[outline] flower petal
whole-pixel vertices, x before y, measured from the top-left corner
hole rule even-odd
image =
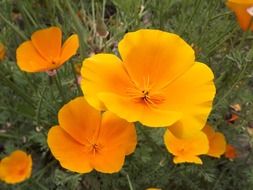
[[[186,163],[189,163],[202,164],[202,160],[197,156],[188,156],[183,158],[181,157],[177,157],[177,156],[173,158],[173,162],[176,164],[188,162]]]
[[[136,83],[138,87],[142,88],[146,85],[147,81],[156,88],[160,88],[166,85],[170,81],[174,79],[186,71],[194,62],[195,57],[193,49],[183,40],[178,36],[174,34],[157,30],[146,29],[142,29],[135,32],[131,32],[126,34],[119,44],[119,51],[121,56],[123,60],[124,65],[132,80]]]
[[[12,151],[11,155],[6,157],[1,160],[0,165],[0,179],[6,182],[7,183],[13,184],[21,182],[30,177],[32,169],[32,162],[31,155],[27,155],[25,152],[18,150],[13,152]]]
[[[147,126],[158,127],[163,127],[169,125],[171,125],[180,119],[182,114],[180,112],[166,111],[159,110],[157,109],[136,101],[136,100],[132,98],[128,98],[111,93],[101,93],[97,95],[99,96],[99,98],[105,105],[107,109],[116,114],[120,117],[125,119],[129,122],[133,122],[138,121]]]
[[[79,47],[79,44],[78,35],[74,34],[75,35],[72,35],[65,41],[61,50],[60,61],[58,62],[62,63],[66,62],[66,61],[74,55],[75,55]]]
[[[201,130],[204,126],[206,122],[208,116],[212,108],[212,102],[215,95],[215,88],[213,80],[213,73],[209,67],[202,63],[195,63],[186,73],[172,82],[164,89],[164,93],[166,97],[166,102],[162,105],[164,109],[166,109],[181,112],[183,113],[183,115],[179,122],[182,123],[171,126],[171,130],[178,136],[185,137],[190,136],[195,132]]]
[[[97,96],[97,93],[104,92],[110,92],[118,94],[125,94],[127,89],[130,88],[131,84],[130,78],[127,75],[122,66],[121,60],[117,57],[113,55],[109,54],[98,54],[84,60],[81,72],[83,78],[81,83],[82,89],[88,102],[94,107],[98,109],[104,109],[104,105],[100,102]]]
[[[130,123],[125,120],[118,117],[112,113],[108,111],[103,113],[101,126],[100,130],[100,134],[98,138],[98,143],[104,144],[104,148],[118,147],[123,150],[125,150],[125,154],[127,155],[133,153],[135,149],[137,142],[137,137],[135,127],[133,123]]]
[[[207,153],[209,148],[207,136],[201,131],[195,133],[194,137],[188,138],[179,138],[174,135],[168,128],[164,135],[164,140],[166,147],[170,153],[171,153],[176,156],[175,160],[174,161],[175,163],[184,162],[194,162],[199,163],[199,159],[196,158],[196,156]]]
[[[124,163],[125,157],[125,155],[124,150],[122,150],[118,148],[114,147],[116,148],[108,149],[101,151],[92,158],[91,161],[92,165],[97,171],[105,173],[114,173],[120,171]]]
[[[223,154],[225,153],[226,149],[226,142],[225,137],[222,133],[218,132],[215,132],[215,131],[211,126],[207,125],[203,128],[203,132],[207,135],[209,142],[209,150],[207,154],[207,155],[218,158]]]
[[[250,23],[251,17],[251,15],[247,12],[247,8],[252,7],[253,5],[253,1],[251,0],[229,0],[231,1],[227,1],[227,3],[226,3],[229,9],[233,10],[235,13],[238,21],[241,28],[245,31],[248,29]],[[253,26],[251,26],[251,31],[253,28]]]
[[[62,107],[58,114],[58,118],[60,127],[77,141],[81,144],[86,144],[89,142],[93,141],[94,135],[96,131],[99,127],[101,120],[100,112],[92,107],[85,101],[84,97],[78,97],[66,104]]]
[[[40,54],[43,58],[49,62],[57,61],[58,57],[59,58],[61,50],[62,37],[62,33],[59,27],[50,27],[50,28],[42,29],[37,31],[33,33],[31,39],[33,44],[36,49]]]
[[[62,167],[68,169],[68,170],[80,173],[86,173],[90,172],[93,168],[90,163],[90,155],[86,147],[75,140],[62,129],[58,126],[54,126],[49,130],[47,142],[50,149],[55,158],[59,161]]]
[[[27,72],[36,72],[49,70],[55,68],[55,65],[52,64],[47,61],[41,57],[37,50],[36,50],[31,42],[32,41],[27,41],[23,43],[17,48],[16,53],[17,63],[20,69]]]

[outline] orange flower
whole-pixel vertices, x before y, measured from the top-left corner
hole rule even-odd
[[[4,45],[1,43],[0,44],[0,61],[2,61],[4,59],[6,52]]]
[[[222,133],[218,132],[214,132],[216,131],[211,127],[208,125],[207,125],[203,128],[203,132],[207,135],[209,143],[209,150],[207,154],[208,155],[210,156],[219,158],[221,155],[225,153],[226,147],[226,142],[225,137]]]
[[[16,51],[17,63],[21,70],[29,72],[37,72],[50,70],[55,69],[59,67],[70,58],[75,55],[77,50],[79,46],[78,36],[76,34],[72,35],[66,40],[62,47],[62,33],[59,27],[51,27],[50,28],[39,30],[32,34],[31,40],[26,41],[19,46]]]
[[[142,29],[138,31],[126,34],[119,44],[119,50],[122,60],[115,56],[110,54],[98,54],[84,60],[81,72],[83,78],[82,83],[82,89],[88,102],[94,107],[101,110],[106,108],[114,113],[130,122],[140,121],[144,125],[155,127],[169,126],[179,120],[184,124],[188,124],[191,128],[181,129],[184,133],[192,133],[195,129],[200,130],[204,125],[211,108],[212,103],[215,93],[215,87],[213,81],[213,74],[209,67],[202,63],[196,62],[193,49],[177,35],[157,30]]]
[[[171,153],[175,156],[173,160],[175,164],[186,162],[198,164],[202,164],[202,160],[197,156],[207,153],[209,148],[207,136],[201,131],[195,132],[195,133],[192,137],[184,138],[179,138],[174,135],[168,128],[166,132],[165,131],[164,139],[166,147],[170,153]]]
[[[0,179],[7,183],[13,184],[21,182],[30,177],[32,169],[32,162],[31,155],[28,155],[24,152],[20,150],[17,150],[13,152],[8,156],[2,159],[0,163]]]
[[[54,157],[60,162],[61,166],[69,170],[80,173],[88,173],[94,169],[101,172],[108,173],[118,172],[124,164],[125,155],[131,154],[135,149],[137,139],[134,125],[126,121],[115,116],[115,115],[108,111],[101,114],[100,111],[93,108],[87,103],[83,97],[78,97],[62,107],[58,114],[59,126],[55,126],[51,128],[48,134],[48,144]]]
[[[226,148],[225,157],[231,159],[235,159],[237,157],[237,153],[235,148],[233,148],[235,147],[229,144],[227,144]]]
[[[251,21],[252,16],[249,12],[251,7],[253,7],[253,0],[228,0],[227,2],[227,6],[233,11],[235,12],[237,19],[241,28],[245,31],[249,28],[252,30],[253,30],[253,25],[249,26]]]
[[[163,189],[157,188],[148,188],[145,190],[161,190]]]

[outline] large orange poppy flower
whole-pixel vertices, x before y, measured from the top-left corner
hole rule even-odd
[[[24,152],[20,150],[17,150],[13,152],[8,156],[2,159],[0,163],[0,179],[7,183],[13,184],[21,182],[30,177],[32,169],[32,162],[31,155],[28,155]]]
[[[249,26],[250,22],[252,17],[247,10],[248,9],[251,7],[253,7],[253,0],[228,0],[226,4],[231,10],[235,12],[237,19],[241,28],[245,31],[250,27],[251,30],[253,30],[253,26]]]
[[[205,124],[208,115],[211,109],[212,101],[215,94],[215,87],[213,81],[213,74],[209,67],[202,63],[196,62],[193,49],[183,40],[177,35],[157,30],[142,29],[138,31],[126,34],[119,44],[119,50],[122,60],[114,55],[108,54],[98,54],[84,60],[81,72],[83,78],[82,83],[82,89],[88,102],[94,107],[98,109],[107,109],[130,122],[138,121],[147,126],[158,127],[169,126],[179,120],[183,123],[187,123],[187,126],[192,126],[191,130],[182,129],[184,133],[191,133],[195,129],[200,130]]]
[[[55,158],[60,162],[61,166],[69,170],[80,173],[87,173],[94,169],[101,172],[108,173],[118,172],[121,168],[124,162],[125,156],[131,154],[135,149],[137,139],[134,125],[116,116],[112,113],[107,111],[101,114],[100,112],[89,105],[83,97],[78,97],[62,107],[58,114],[59,126],[55,126],[50,129],[48,135],[48,144],[51,151]]]
[[[218,132],[215,132],[215,131],[211,126],[207,125],[203,128],[203,132],[207,135],[209,143],[209,149],[207,155],[218,158],[223,154],[225,153],[226,147],[226,142],[225,137],[222,133]]]
[[[71,35],[64,43],[62,47],[62,33],[59,27],[51,27],[45,29],[39,30],[33,33],[30,40],[23,43],[18,47],[16,53],[17,63],[20,69],[27,72],[35,72],[46,71],[58,68],[71,57],[76,54],[76,52],[79,46],[78,36],[75,34]]]
[[[187,162],[191,163],[202,164],[202,160],[199,157],[199,155],[202,155],[207,153],[209,148],[208,139],[204,132],[201,131],[195,132],[194,136],[186,138],[179,138],[172,133],[169,129],[167,129],[164,135],[164,140],[166,147],[170,153],[172,153],[175,157],[172,159],[175,164]]]

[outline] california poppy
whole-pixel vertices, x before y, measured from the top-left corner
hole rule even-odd
[[[227,144],[226,148],[225,157],[231,159],[235,159],[237,157],[237,153],[235,148],[233,148],[235,147],[229,144]]]
[[[20,150],[17,150],[13,152],[8,156],[2,159],[0,163],[0,179],[5,182],[8,183],[13,184],[21,182],[30,177],[32,169],[32,162],[31,155],[27,155],[26,153]]]
[[[119,50],[122,60],[111,54],[98,54],[84,60],[81,72],[83,78],[82,83],[82,89],[88,102],[94,107],[100,110],[107,109],[130,122],[139,121],[146,126],[157,127],[169,126],[178,121],[191,127],[178,130],[185,135],[193,133],[193,131],[201,129],[205,123],[212,106],[212,102],[215,94],[215,87],[213,81],[213,74],[210,68],[203,63],[195,62],[194,50],[182,39],[177,35],[157,30],[142,29],[135,32],[128,33],[119,43]]]
[[[0,42],[0,61],[4,59],[6,52],[4,45]]]
[[[204,132],[200,131],[196,132],[195,133],[192,137],[184,138],[179,138],[172,133],[169,129],[167,129],[164,135],[164,140],[166,147],[170,153],[172,153],[175,157],[172,159],[175,164],[187,162],[190,163],[202,164],[202,160],[199,157],[199,155],[202,155],[207,153],[209,148],[208,141],[208,139]]]
[[[17,49],[16,53],[17,63],[20,69],[27,72],[38,72],[50,70],[55,69],[59,67],[70,58],[75,55],[77,50],[79,46],[78,36],[75,34],[71,35],[64,43],[62,47],[62,33],[59,27],[51,27],[45,29],[39,30],[33,33],[30,40],[23,42]]]
[[[253,7],[253,0],[228,0],[226,4],[231,10],[235,12],[237,19],[242,30],[247,31],[245,30],[249,29],[253,30],[253,25],[249,26],[252,18],[252,14],[251,16],[249,12],[248,12],[251,7]]]
[[[218,132],[215,132],[215,131],[211,126],[207,125],[203,128],[203,132],[207,135],[209,143],[209,149],[207,155],[214,157],[215,157],[219,158],[221,155],[225,153],[226,147],[226,142],[225,137],[222,133]]]
[[[48,135],[48,144],[51,151],[55,158],[60,162],[61,166],[69,170],[80,173],[87,173],[94,169],[101,172],[110,173],[118,172],[120,170],[124,163],[125,156],[131,154],[135,149],[137,139],[134,125],[116,116],[112,113],[107,111],[101,114],[100,112],[89,105],[83,97],[78,97],[62,107],[58,114],[59,126],[55,126],[50,129]]]

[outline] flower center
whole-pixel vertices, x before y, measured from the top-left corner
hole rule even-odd
[[[152,94],[148,91],[146,90],[142,90],[142,94],[141,99],[143,101],[147,104],[155,105],[163,103],[165,100],[165,98],[161,95],[157,93],[158,94]]]
[[[100,151],[102,147],[100,145],[96,144],[91,144],[90,151],[94,154],[100,153],[98,152]]]

